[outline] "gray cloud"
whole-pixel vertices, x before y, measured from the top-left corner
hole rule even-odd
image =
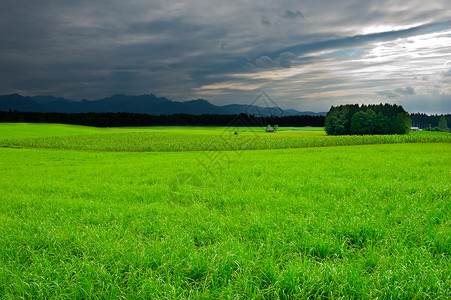
[[[281,17],[282,19],[290,21],[293,20],[299,19],[303,19],[305,18],[302,12],[298,10],[293,10],[289,9],[284,12]],[[266,16],[261,16],[261,21],[262,25],[266,26],[266,27],[279,25],[281,21],[280,16],[280,15],[273,17],[272,19]]]
[[[254,66],[260,68],[272,68],[277,67],[288,68],[292,67],[294,62],[298,59],[298,57],[292,53],[288,52],[282,52],[276,59],[272,59],[268,56],[262,56],[254,60],[252,64],[250,64],[250,66]]]
[[[399,94],[391,91],[381,91],[376,93],[379,95],[384,96],[386,96],[388,98],[395,98],[399,97]]]
[[[154,93],[180,100],[196,97],[204,97],[218,104],[234,98],[244,102],[259,92],[258,88],[241,91],[202,89],[202,87],[239,80],[241,84],[263,88],[294,107],[303,107],[312,110],[323,110],[325,106],[354,97],[361,99],[372,98],[377,90],[379,96],[392,98],[425,94],[420,85],[439,85],[442,91],[451,93],[442,81],[451,74],[434,68],[434,56],[449,60],[449,44],[436,44],[437,49],[421,48],[411,55],[421,54],[421,59],[405,59],[402,52],[391,55],[401,39],[442,32],[451,29],[449,0],[436,0],[433,6],[424,6],[422,0],[412,0],[407,3],[389,0],[347,1],[304,0],[300,11],[298,0],[229,2],[214,0],[206,2],[202,0],[164,2],[140,0],[126,3],[118,0],[78,1],[42,0],[3,0],[0,12],[0,94],[19,92],[30,95],[46,93],[78,99],[104,97],[116,92],[131,94]],[[442,42],[451,38],[442,34]],[[279,78],[277,72],[288,72]],[[422,68],[420,63],[427,64],[430,68]],[[391,42],[384,47],[375,45]],[[275,72],[269,75],[263,72]]]
[[[297,59],[297,56],[292,53],[288,52],[284,52],[279,55],[278,62],[281,67],[288,68],[292,67],[292,63]]]
[[[387,97],[388,98],[399,98],[406,95],[414,95],[415,93],[414,88],[410,87],[405,87],[407,88],[398,88],[392,91],[381,91],[377,92],[378,95]]]
[[[264,16],[263,17],[262,15],[261,20],[262,25],[267,26],[271,26],[271,22],[268,17]]]
[[[396,102],[404,107],[407,111],[411,113],[420,112],[432,114],[440,114],[447,113],[451,112],[451,95],[442,94],[436,93],[428,93],[430,94],[418,95],[409,95],[397,101]]]
[[[262,57],[258,58],[254,61],[254,65],[258,67],[265,68],[270,68],[278,66],[278,64],[269,57],[267,56],[260,56]]]
[[[297,10],[296,11],[292,10],[286,10],[283,15],[282,17],[285,19],[299,19],[297,18],[303,19],[304,17],[303,13],[301,11]]]
[[[406,87],[405,89],[401,88],[395,89],[395,91],[394,92],[401,95],[411,95],[415,94],[415,92],[413,88],[411,87]]]

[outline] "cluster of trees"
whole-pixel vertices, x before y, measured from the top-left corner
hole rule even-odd
[[[320,127],[324,126],[324,116],[310,116],[310,115],[271,117],[258,117],[246,114],[232,115],[207,114],[199,115],[182,114],[162,115],[156,115],[129,113],[44,113],[30,112],[8,111],[0,112],[0,122],[16,122],[39,123],[56,123],[102,127],[139,126],[225,126],[246,127],[259,126],[264,127],[269,123],[276,124],[287,127],[287,126],[300,127],[305,126]]]
[[[401,106],[388,104],[368,105],[349,104],[336,107],[332,106],[325,119],[325,130],[328,135],[353,135],[376,134],[405,134],[409,132],[412,123],[408,113]]]

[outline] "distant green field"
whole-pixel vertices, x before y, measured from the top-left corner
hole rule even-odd
[[[135,132],[150,132],[148,131],[157,132],[175,133],[190,134],[209,134],[220,135],[225,133],[232,134],[236,132],[239,134],[275,134],[273,133],[266,133],[264,127],[206,127],[184,126],[156,126],[154,127],[119,127],[122,129]],[[279,127],[277,134],[287,135],[287,136],[291,135],[316,136],[325,136],[326,134],[323,127]]]
[[[275,133],[268,133],[262,128],[180,127],[160,127],[138,128],[107,129],[62,125],[52,125],[47,128],[44,124],[39,131],[39,127],[32,127],[33,131],[29,129],[16,135],[21,136],[28,135],[33,137],[12,139],[12,133],[5,134],[7,138],[0,137],[0,146],[51,149],[81,150],[143,152],[152,151],[167,151],[250,150],[296,148],[370,144],[405,143],[432,142],[451,142],[451,134],[447,133],[441,134],[421,134],[413,133],[409,135],[373,136],[326,136],[323,128],[283,128]],[[19,131],[27,126],[22,125],[15,131]]]
[[[186,134],[193,135],[211,135],[234,134],[235,130],[239,134],[249,135],[250,134],[273,134],[271,133],[265,133],[264,128],[254,127],[206,127],[184,126],[165,126],[143,127],[126,127],[104,128],[91,127],[87,126],[58,124],[24,123],[0,123],[0,139],[14,139],[39,137],[62,136],[97,134],[124,133],[129,132],[156,133]],[[322,127],[280,127],[278,134],[289,135],[294,134],[306,136],[325,136],[326,134]]]
[[[451,145],[447,134],[431,134],[434,139],[415,134],[402,138],[411,140],[409,144],[396,144],[234,151],[136,152],[140,144],[138,137],[163,137],[160,144],[172,147],[171,138],[184,137],[185,143],[224,135],[237,137],[223,128],[160,128],[104,129],[43,124],[39,129],[23,126],[20,134],[4,134],[8,124],[0,124],[0,166],[0,299],[142,298],[151,299],[222,298],[245,299],[300,299],[313,298],[336,299],[447,299],[451,293]],[[279,142],[284,131],[274,134],[261,132],[256,135],[250,130],[239,132],[238,137],[256,137],[255,141]],[[40,148],[44,140],[53,142],[51,149],[12,148],[11,140],[35,141]],[[78,151],[73,148],[86,149],[83,138],[100,144],[114,141],[112,151],[101,151],[106,145],[93,151]],[[310,137],[301,135],[306,131],[293,128],[286,131],[285,139],[328,140],[325,136]],[[60,150],[56,149],[57,139],[71,143]],[[359,137],[370,141],[377,142],[378,137]],[[121,149],[119,140],[132,144]]]
[[[118,131],[116,129],[98,128],[94,127],[74,125],[56,124],[25,123],[0,123],[0,140],[5,139],[10,139],[31,138],[38,137],[61,136],[81,135],[92,134],[110,133]]]

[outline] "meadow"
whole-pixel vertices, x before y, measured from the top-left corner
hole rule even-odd
[[[286,129],[274,134],[261,133],[255,129],[241,130],[237,137],[251,137],[254,145],[273,145],[273,149],[226,148],[230,151],[198,151],[194,148],[171,149],[177,136],[198,146],[203,137],[211,144],[215,137],[237,138],[225,128],[155,128],[105,129],[43,124],[14,133],[11,124],[0,125],[0,298],[55,298],[62,299],[85,298],[169,298],[298,299],[313,298],[336,299],[414,298],[442,299],[451,296],[451,242],[450,159],[451,151],[449,134],[412,134],[386,144],[367,144],[313,147],[320,142],[304,142],[302,147],[281,149],[282,137],[295,139],[300,147],[302,140],[327,139],[320,129]],[[145,140],[160,135],[164,135],[158,148],[140,147]],[[81,142],[85,137],[100,144],[96,148],[89,148]],[[119,149],[119,141],[126,137],[129,145]],[[137,142],[129,142],[142,135],[147,137]],[[5,126],[9,126],[10,136],[4,134]],[[65,148],[56,142],[67,141]]]
[[[77,126],[50,124],[34,124],[31,128],[24,125],[7,124],[3,129],[0,125],[0,132],[4,131],[8,132],[3,139],[0,134],[0,147],[16,147],[50,149],[108,151],[133,152],[150,152],[201,151],[277,149],[355,145],[404,143],[451,142],[451,137],[449,133],[436,132],[432,133],[416,132],[406,135],[346,136],[327,136],[322,128],[283,128],[276,133],[267,133],[261,128],[185,127],[122,128],[95,128],[83,126]],[[18,138],[12,138],[15,130]]]

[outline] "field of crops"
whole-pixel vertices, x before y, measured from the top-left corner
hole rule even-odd
[[[276,133],[267,133],[261,128],[202,128],[190,127],[186,128],[180,127],[173,128],[163,127],[159,128],[105,129],[94,129],[88,130],[89,127],[82,127],[84,131],[77,135],[68,135],[44,136],[15,139],[0,139],[0,146],[51,149],[80,150],[143,152],[154,151],[181,151],[252,150],[297,148],[375,144],[408,143],[441,142],[451,142],[451,134],[447,133],[422,134],[414,133],[407,135],[363,136],[325,136],[323,129],[311,128],[301,130],[292,128],[284,129]],[[47,129],[50,133],[53,128]]]
[[[236,151],[174,151],[172,138],[183,147],[182,138],[176,139],[177,134],[198,146],[202,138],[219,142],[227,130],[223,128],[196,128],[102,129],[42,124],[39,130],[24,125],[20,133],[7,135],[0,124],[0,201],[0,299],[76,298],[183,298],[265,298],[270,299],[341,298],[364,299],[386,298],[399,299],[445,299],[451,295],[451,145],[447,134],[423,134],[387,137],[405,139],[404,143],[393,144]],[[330,137],[308,136],[323,133],[315,128],[302,137],[304,131],[293,128],[274,134],[259,133],[252,129],[235,134],[228,132],[231,139],[249,137],[258,145],[280,145],[283,136],[293,143],[310,139],[316,142]],[[60,146],[47,126],[54,126],[67,146]],[[163,146],[147,152],[159,135]],[[96,148],[88,148],[83,140],[99,144]],[[19,144],[33,140],[43,144]],[[418,136],[422,143],[412,143]],[[99,151],[80,151],[74,149],[90,149]],[[343,137],[368,139],[372,137]]]

